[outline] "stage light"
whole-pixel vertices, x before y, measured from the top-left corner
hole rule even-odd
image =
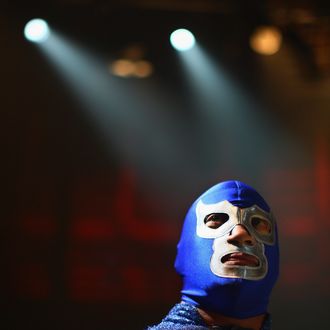
[[[252,49],[258,53],[265,55],[272,55],[279,51],[281,46],[282,38],[281,32],[276,27],[268,26],[261,26],[255,30],[250,39],[250,44]]]
[[[186,51],[192,48],[195,44],[195,38],[194,36],[189,30],[185,29],[178,29],[173,32],[170,36],[170,41],[173,47],[177,50],[182,51]]]
[[[124,59],[120,59],[113,62],[110,67],[111,72],[115,75],[122,77],[128,77],[133,75],[135,70],[135,66],[133,62],[129,60]]]
[[[130,77],[145,78],[151,75],[153,71],[153,68],[151,63],[147,61],[144,60],[134,61],[126,59],[118,59],[108,66],[111,73],[117,76],[122,77]]]
[[[47,22],[42,19],[37,18],[39,19],[33,19],[29,21],[26,25],[24,29],[24,34],[26,38],[30,41],[34,42],[39,43],[43,42],[48,39],[50,33],[49,28]]]

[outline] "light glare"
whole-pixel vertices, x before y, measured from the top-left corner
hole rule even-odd
[[[153,71],[153,68],[151,63],[147,61],[143,60],[138,61],[134,61],[126,59],[118,59],[111,64],[109,68],[111,72],[112,73],[117,76],[122,77],[132,77],[145,78],[151,75]]]
[[[185,29],[178,29],[173,32],[170,36],[170,41],[173,47],[177,50],[182,51],[186,51],[192,48],[195,44],[195,38],[194,36],[189,30]]]
[[[26,25],[24,29],[24,34],[26,38],[30,41],[40,43],[46,41],[48,38],[50,33],[49,28],[47,22],[42,19],[34,19],[29,21]]]
[[[118,76],[122,77],[126,77],[130,76],[134,73],[135,67],[132,61],[123,59],[119,59],[112,63],[111,68],[112,73]]]
[[[255,30],[251,37],[250,42],[251,48],[258,53],[265,55],[272,55],[279,51],[281,44],[282,40],[282,36],[280,32],[276,27],[268,26],[261,26]]]

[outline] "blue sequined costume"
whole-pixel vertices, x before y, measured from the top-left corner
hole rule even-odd
[[[196,308],[190,304],[182,302],[173,307],[165,318],[158,325],[148,328],[147,330],[205,330],[209,329],[226,330],[247,330],[247,329],[235,326],[218,326],[208,327],[199,314]],[[271,330],[271,319],[268,313],[263,324],[261,330]]]

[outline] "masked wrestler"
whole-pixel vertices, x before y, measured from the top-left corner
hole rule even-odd
[[[241,329],[270,330],[270,316],[267,312],[267,308],[271,291],[277,279],[279,270],[279,255],[276,223],[265,200],[251,187],[239,181],[227,181],[218,184],[209,189],[196,200],[187,213],[177,251],[175,267],[183,280],[182,297],[181,302],[174,306],[161,323],[148,329],[152,330],[167,329],[212,329],[233,330]]]

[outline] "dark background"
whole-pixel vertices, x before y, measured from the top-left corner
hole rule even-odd
[[[272,297],[270,308],[274,321],[274,329],[328,329],[329,298],[330,168],[329,116],[330,102],[330,33],[329,8],[326,1],[153,1],[54,0],[50,1],[2,2],[0,7],[1,75],[1,205],[1,329],[141,329],[160,320],[172,305],[179,300],[180,281],[173,268],[177,242],[185,213],[196,197],[210,186],[220,181],[235,178],[254,186],[272,206],[280,228],[281,258],[281,275]],[[94,77],[87,79],[89,63],[79,69],[88,86],[83,95],[73,89],[68,79],[38,46],[24,39],[23,30],[27,21],[35,17],[45,18],[56,32],[77,47],[91,53],[107,69],[107,62],[120,57],[131,47],[140,47],[154,68],[153,76],[143,79],[114,77],[109,72],[109,93],[106,98],[109,108],[105,110],[97,87],[91,102],[88,88],[98,84]],[[175,50],[168,43],[169,34],[178,27],[186,27],[194,32],[199,43],[217,66],[222,67],[240,90],[245,90],[259,105],[231,113],[213,111],[212,94],[217,101],[217,86],[205,86],[212,96],[202,99],[192,91],[190,83],[197,78],[187,75]],[[282,32],[283,42],[279,52],[270,56],[257,55],[249,46],[249,38],[256,27],[266,24],[277,26]],[[227,97],[226,102],[240,98],[238,92]]]

